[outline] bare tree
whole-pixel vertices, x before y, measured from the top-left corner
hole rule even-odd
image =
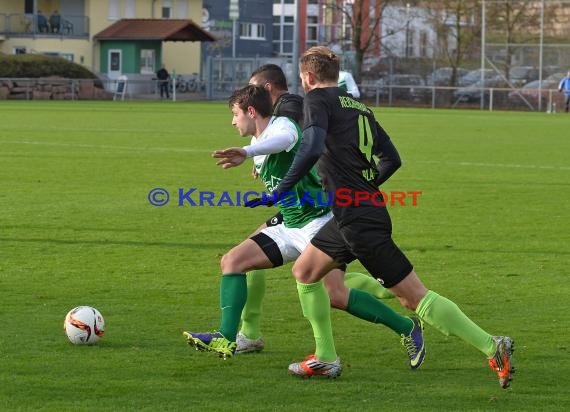
[[[388,0],[331,0],[325,5],[325,9],[329,11],[334,15],[339,15],[343,21],[347,22],[349,29],[344,34],[344,38],[340,38],[342,42],[350,42],[351,48],[354,52],[354,62],[355,66],[353,74],[357,82],[360,82],[362,75],[362,66],[365,55],[375,48],[380,47],[381,41],[380,27],[384,11],[388,6],[397,5],[404,7],[406,3],[416,3],[416,1]]]
[[[436,34],[436,44],[432,45],[437,55],[445,60],[453,69],[451,84],[456,84],[457,75],[456,70],[463,61],[473,56],[474,52],[479,51],[481,29],[480,22],[480,0],[441,0],[436,2],[415,0],[332,0],[325,7],[333,12],[343,14],[346,21],[350,22],[350,29],[349,37],[344,41],[350,41],[351,47],[355,54],[355,77],[357,81],[361,81],[363,58],[372,50],[381,45],[383,40],[380,27],[388,7],[399,8],[403,10],[413,8],[417,10],[421,8],[424,16],[431,25]],[[399,31],[404,31],[409,23],[409,18],[404,21],[391,21],[391,35]]]
[[[457,85],[457,68],[461,67],[464,62],[476,56],[480,51],[481,21],[481,13],[480,2],[476,0],[443,0],[436,2],[423,1],[420,6],[425,8],[429,20],[436,33],[436,42],[434,46],[435,58],[442,60],[453,69],[449,85]]]
[[[514,56],[528,44],[538,44],[540,34],[541,2],[535,1],[505,0],[490,2],[487,7],[487,18],[488,28],[486,31],[486,37],[489,43],[500,46],[503,56],[503,61],[500,62],[507,78],[510,78],[510,71],[514,61]],[[551,23],[557,19],[557,10],[558,4],[548,4],[544,10],[544,20]]]

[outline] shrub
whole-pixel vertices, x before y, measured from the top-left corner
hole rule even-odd
[[[56,57],[30,54],[14,55],[6,55],[0,54],[0,78],[36,78],[53,76],[57,76],[70,79],[97,79],[97,76],[83,66],[66,60],[60,57]]]

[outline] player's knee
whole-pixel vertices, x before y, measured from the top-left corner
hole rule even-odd
[[[292,273],[297,282],[302,283],[311,283],[310,280],[310,275],[307,273],[300,270],[295,270],[295,268],[293,268]]]
[[[230,264],[231,258],[229,255],[229,253],[227,253],[223,255],[220,261],[220,268],[222,273],[226,273],[226,270],[225,270]]]
[[[292,273],[296,280],[301,283],[313,283],[317,281],[319,279],[315,280],[314,280],[311,272],[310,269],[302,264],[298,264],[298,260],[293,266],[292,271]]]
[[[243,268],[240,267],[240,262],[244,261],[238,258],[240,257],[235,255],[237,254],[230,251],[222,256],[220,263],[221,273],[239,273],[243,272]]]

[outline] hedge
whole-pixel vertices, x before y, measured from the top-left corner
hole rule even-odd
[[[30,54],[10,55],[0,54],[0,78],[35,78],[55,76],[72,79],[97,79],[97,76],[81,65],[71,62],[60,57],[56,57]]]

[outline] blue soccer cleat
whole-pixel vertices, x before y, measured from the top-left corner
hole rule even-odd
[[[410,368],[414,370],[419,368],[423,362],[426,353],[423,336],[423,325],[421,320],[415,316],[410,317],[413,323],[413,328],[409,335],[401,335],[401,342],[408,354],[410,363]]]

